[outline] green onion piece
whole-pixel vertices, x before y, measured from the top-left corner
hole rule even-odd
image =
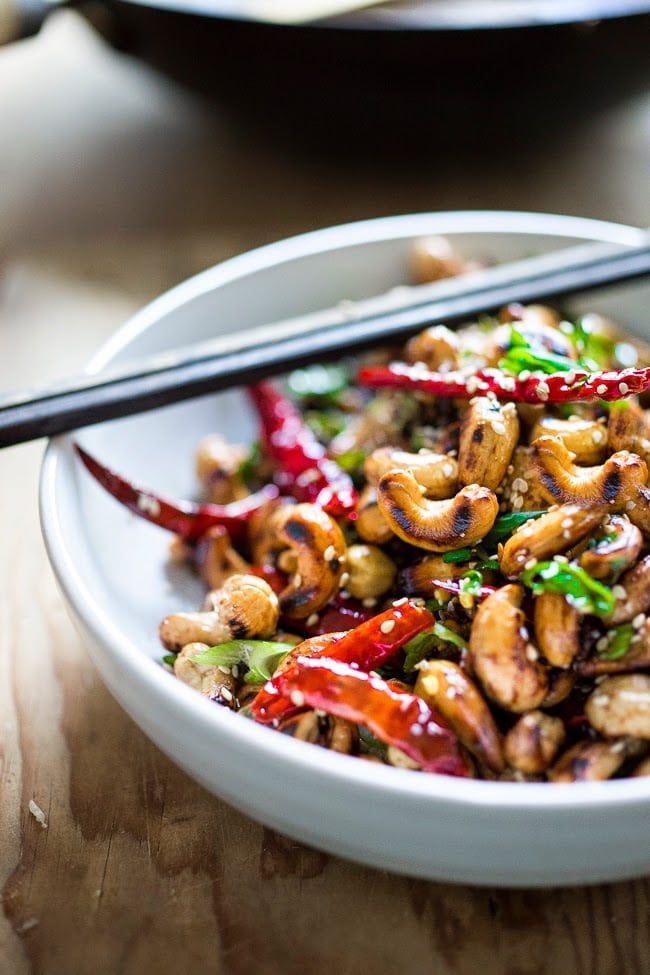
[[[525,370],[551,374],[569,371],[576,368],[576,362],[572,359],[543,350],[520,347],[509,348],[506,354],[498,363],[499,367],[513,373],[518,374]]]
[[[615,598],[610,589],[590,577],[581,567],[554,560],[542,562],[521,573],[521,582],[532,590],[535,595],[545,592],[555,592],[565,595],[574,607],[583,613],[606,616],[614,610]]]
[[[463,650],[467,650],[467,643],[459,634],[437,621],[433,627],[419,634],[406,643],[403,648],[405,652],[404,671],[409,674],[414,671],[421,660],[426,659],[431,652],[437,649],[441,643],[451,643]]]
[[[262,683],[270,680],[278,666],[292,648],[293,644],[278,642],[250,640],[235,640],[212,647],[191,658],[194,662],[206,665],[232,667],[236,665],[242,665],[248,667],[247,680],[253,683]]]
[[[473,551],[469,548],[464,548],[444,553],[442,557],[442,561],[447,564],[454,564],[469,561],[473,556]]]
[[[177,658],[177,654],[167,654],[162,656],[162,663],[168,666],[173,668],[174,665]]]
[[[303,398],[312,397],[334,397],[349,386],[350,376],[349,370],[339,365],[328,365],[316,364],[292,371],[287,378],[287,384],[290,391],[294,396]]]
[[[483,583],[483,578],[481,572],[475,569],[467,571],[460,579],[459,582],[462,591],[476,597],[480,596]]]
[[[497,517],[492,528],[483,540],[482,545],[489,550],[504,538],[510,535],[529,520],[538,518],[546,513],[546,510],[512,512]]]
[[[631,641],[635,631],[631,623],[627,623],[620,626],[613,630],[607,646],[604,650],[599,651],[599,656],[604,659],[611,660],[617,660],[626,655],[630,648]]]
[[[358,727],[360,739],[370,752],[382,758],[386,757],[388,749],[387,745],[379,739],[375,737],[369,729],[363,725],[359,725]]]
[[[477,569],[480,571],[500,571],[500,566],[497,558],[490,558],[482,562],[477,565]]]

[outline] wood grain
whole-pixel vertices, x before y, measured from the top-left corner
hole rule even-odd
[[[480,889],[416,881],[331,858],[264,829],[204,792],[164,757],[135,727],[104,689],[65,611],[39,535],[36,482],[43,445],[35,442],[0,455],[0,975],[332,975],[647,975],[650,971],[650,881],[547,891]],[[524,163],[499,152],[500,166],[483,153],[479,169],[458,171],[453,162],[421,163],[413,179],[353,165],[337,170],[287,157],[281,148],[253,148],[187,96],[103,50],[70,15],[55,20],[43,37],[0,54],[0,115],[3,121],[0,299],[0,388],[48,381],[77,370],[106,335],[147,298],[214,260],[292,231],[370,214],[455,205],[533,207],[650,222],[638,195],[647,173],[641,103],[632,102],[577,131],[575,142]],[[585,138],[598,168],[585,179]],[[31,800],[44,812],[46,829],[29,810]]]

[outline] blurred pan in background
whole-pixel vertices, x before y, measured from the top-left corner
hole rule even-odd
[[[389,156],[420,148],[504,154],[550,137],[561,137],[562,128],[634,91],[647,91],[650,78],[650,2],[646,0],[418,0],[386,4],[313,23],[280,25],[244,15],[253,0],[74,0],[70,3],[94,22],[114,47],[147,62],[179,82],[213,98],[220,107],[272,137],[338,155],[356,155],[361,147]],[[37,0],[0,0],[0,40],[7,40],[36,31],[53,4]]]

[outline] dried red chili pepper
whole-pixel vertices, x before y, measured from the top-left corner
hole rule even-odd
[[[401,601],[396,605],[351,629],[324,650],[316,652],[312,656],[326,656],[367,672],[384,664],[415,635],[435,625],[435,617],[423,606],[410,600]],[[282,696],[278,690],[279,674],[266,684],[258,693],[251,705],[253,716],[265,723],[277,723],[297,709],[290,699]]]
[[[357,496],[351,478],[328,456],[324,447],[305,423],[298,409],[271,382],[263,381],[249,388],[249,393],[261,420],[262,443],[267,452],[277,465],[275,480],[281,490],[289,493],[299,501],[318,504],[328,513],[336,517],[352,514],[356,505]]]
[[[105,490],[135,514],[158,526],[175,533],[187,542],[196,543],[212,526],[222,526],[227,529],[232,539],[237,540],[244,535],[247,521],[251,515],[279,493],[277,487],[269,486],[239,501],[224,505],[202,504],[166,499],[148,489],[136,485],[103,465],[75,443],[75,449],[86,468]]]
[[[291,700],[294,704],[310,706],[369,728],[374,735],[386,744],[394,746],[406,753],[426,771],[459,776],[468,776],[469,770],[460,752],[457,739],[422,699],[411,693],[394,691],[383,679],[354,669],[347,664],[327,657],[301,657],[297,658],[296,665],[283,672],[277,679],[278,693]]]
[[[356,379],[361,386],[373,388],[388,387],[405,388],[450,398],[466,398],[493,393],[499,400],[534,404],[547,403],[563,403],[579,401],[615,401],[644,392],[650,388],[650,368],[590,372],[580,369],[548,375],[511,375],[499,369],[484,369],[468,375],[462,372],[436,373],[421,366],[397,362],[386,366],[361,368]]]
[[[334,632],[346,631],[357,627],[373,618],[377,613],[376,608],[365,607],[361,601],[353,598],[343,598],[339,592],[318,615],[318,621],[309,626],[306,621],[294,621],[291,626],[296,630],[296,624],[299,628],[299,632],[309,637]]]

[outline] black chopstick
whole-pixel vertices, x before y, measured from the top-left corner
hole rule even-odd
[[[432,324],[456,324],[496,310],[508,304],[556,299],[639,278],[650,273],[650,244],[631,247],[597,244],[582,245],[480,271],[428,285],[395,290],[379,297],[356,302],[343,302],[335,308],[250,329],[230,332],[209,342],[161,354],[117,371],[82,376],[43,391],[15,394],[0,400],[0,448],[141,412],[238,385],[246,385],[287,370],[401,340]]]

